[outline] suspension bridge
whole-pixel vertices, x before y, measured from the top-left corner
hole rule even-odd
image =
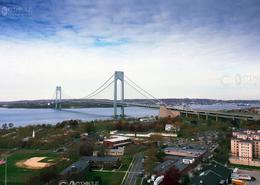
[[[54,94],[52,99],[53,101],[54,108],[58,110],[62,110],[62,105],[65,101],[80,100],[86,100],[93,104],[101,104],[106,105],[113,106],[113,114],[114,118],[118,118],[119,116],[124,117],[125,115],[125,107],[142,107],[147,108],[162,109],[162,107],[167,110],[179,112],[180,114],[185,116],[192,115],[196,115],[200,119],[204,119],[208,120],[209,117],[214,117],[217,122],[219,118],[222,118],[236,120],[236,119],[241,120],[260,120],[260,116],[258,115],[239,113],[230,113],[222,111],[202,110],[194,110],[186,108],[179,108],[169,105],[168,105],[161,100],[155,97],[132,80],[121,71],[115,71],[113,75],[112,75],[102,84],[96,89],[90,93],[86,96],[79,98],[70,98],[66,99],[62,97],[62,86],[57,86]],[[128,101],[125,100],[125,85],[127,85],[135,91],[144,97],[146,101],[141,103],[140,102]],[[95,97],[110,87],[113,86],[113,100],[107,99],[95,99]],[[118,109],[120,110],[120,114],[118,114]]]

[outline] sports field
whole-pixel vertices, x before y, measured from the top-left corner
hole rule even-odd
[[[29,177],[37,175],[43,171],[47,167],[53,164],[59,160],[57,154],[43,152],[37,151],[38,152],[32,151],[19,151],[8,156],[7,167],[7,177],[8,185],[20,185],[24,184]],[[5,165],[1,165],[3,166],[0,166],[0,184],[4,184],[5,174]]]

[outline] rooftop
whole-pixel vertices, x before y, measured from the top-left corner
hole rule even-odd
[[[126,140],[130,139],[128,137],[120,136],[111,136],[110,138],[106,139],[104,139],[104,141],[113,142],[117,142]]]
[[[172,150],[176,151],[183,152],[198,153],[202,153],[201,154],[206,152],[206,150],[197,149],[189,148],[181,147],[183,148],[177,147],[167,147],[163,150],[167,150],[172,151],[170,150],[174,151]]]
[[[68,167],[63,170],[60,174],[63,175],[70,173],[78,173],[84,170],[89,167],[89,161],[84,160],[80,160],[76,162],[75,162]]]
[[[173,167],[176,161],[174,160],[166,160],[168,161],[164,161],[164,162],[159,164],[154,168],[154,172],[159,173],[164,173],[170,169],[172,167]]]
[[[202,173],[198,176],[194,178],[191,184],[192,185],[219,185],[221,181],[225,180],[230,179],[230,177],[232,172],[233,171],[221,164],[216,162],[213,162],[215,163],[209,165],[204,168]]]
[[[162,163],[158,164],[154,169],[154,172],[159,173],[164,173],[168,171],[171,167],[175,166],[176,169],[180,172],[181,172],[188,167],[188,165],[183,163],[182,160],[184,158],[166,158],[167,160]]]
[[[90,156],[83,156],[85,157],[81,157],[81,160],[89,161],[100,162],[115,162],[121,159],[118,157],[104,157]]]

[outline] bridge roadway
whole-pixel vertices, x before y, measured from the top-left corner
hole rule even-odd
[[[260,120],[260,115],[251,114],[239,113],[232,113],[220,111],[206,110],[200,110],[184,109],[180,109],[173,106],[166,106],[166,108],[171,110],[178,111],[182,114],[189,115],[197,115],[199,120],[200,116],[205,116],[206,119],[208,119],[208,117],[215,117],[217,122],[218,118],[223,118],[235,120],[235,119],[242,120],[253,120],[255,121]],[[122,106],[126,107],[133,106],[138,107],[151,108],[160,109],[160,106],[162,105],[154,104],[143,104],[139,103],[123,102],[123,103],[119,101],[117,103],[118,106]],[[113,101],[111,100],[104,100],[92,99],[91,102],[96,102],[102,104],[106,104],[113,105]]]
[[[180,109],[173,106],[166,106],[166,108],[171,110],[178,111],[183,114],[188,115],[192,114],[193,115],[197,115],[199,120],[200,116],[205,116],[206,119],[208,119],[208,117],[215,117],[217,122],[218,118],[223,118],[235,120],[235,119],[244,120],[253,120],[255,121],[260,120],[260,115],[251,114],[239,113],[232,113],[219,111],[207,110],[200,110],[184,109]],[[160,105],[143,104],[129,103],[124,103],[126,105],[123,105],[124,106],[132,106],[149,108],[153,108],[160,109]],[[122,105],[122,103],[118,103],[121,105],[122,107]]]

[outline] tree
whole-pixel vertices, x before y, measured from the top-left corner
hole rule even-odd
[[[163,179],[163,180],[162,184],[165,185],[180,185],[179,181],[181,176],[179,172],[176,168],[175,166],[174,166],[170,168],[166,173]]]
[[[74,128],[75,128],[79,126],[79,122],[76,120],[69,120],[69,122],[68,122],[71,127]]]
[[[64,155],[65,158],[68,158],[72,160],[76,160],[75,161],[79,159],[79,151],[80,151],[79,149],[80,147],[78,143],[75,143],[71,145],[68,150]]]
[[[8,124],[9,128],[13,128],[14,124],[12,123],[10,123]]]
[[[58,175],[55,171],[54,169],[48,169],[48,171],[44,172],[39,175],[39,178],[41,181],[46,183],[49,184],[52,179],[56,179],[58,176]]]
[[[98,156],[105,156],[106,151],[107,147],[104,145],[96,145],[95,148],[96,151],[98,151]]]
[[[89,133],[94,132],[95,132],[96,128],[95,130],[95,126],[93,122],[92,123],[88,123],[84,125],[84,128],[85,132]]]
[[[190,178],[188,174],[186,174],[182,176],[181,180],[183,185],[188,185],[190,182]]]
[[[147,156],[144,162],[145,171],[150,172],[148,173],[152,173],[155,166],[155,162],[157,162],[158,161],[156,155],[158,150],[156,146],[154,145],[150,145],[147,149],[146,151],[145,149],[145,156]]]
[[[165,155],[164,151],[161,150],[157,152],[156,156],[158,160],[162,162],[164,157],[165,157]]]
[[[7,123],[3,123],[5,124],[2,124],[2,127],[5,131],[8,127]]]
[[[89,141],[85,141],[81,144],[80,149],[80,155],[83,156],[92,156],[94,150],[94,146],[93,142]]]

